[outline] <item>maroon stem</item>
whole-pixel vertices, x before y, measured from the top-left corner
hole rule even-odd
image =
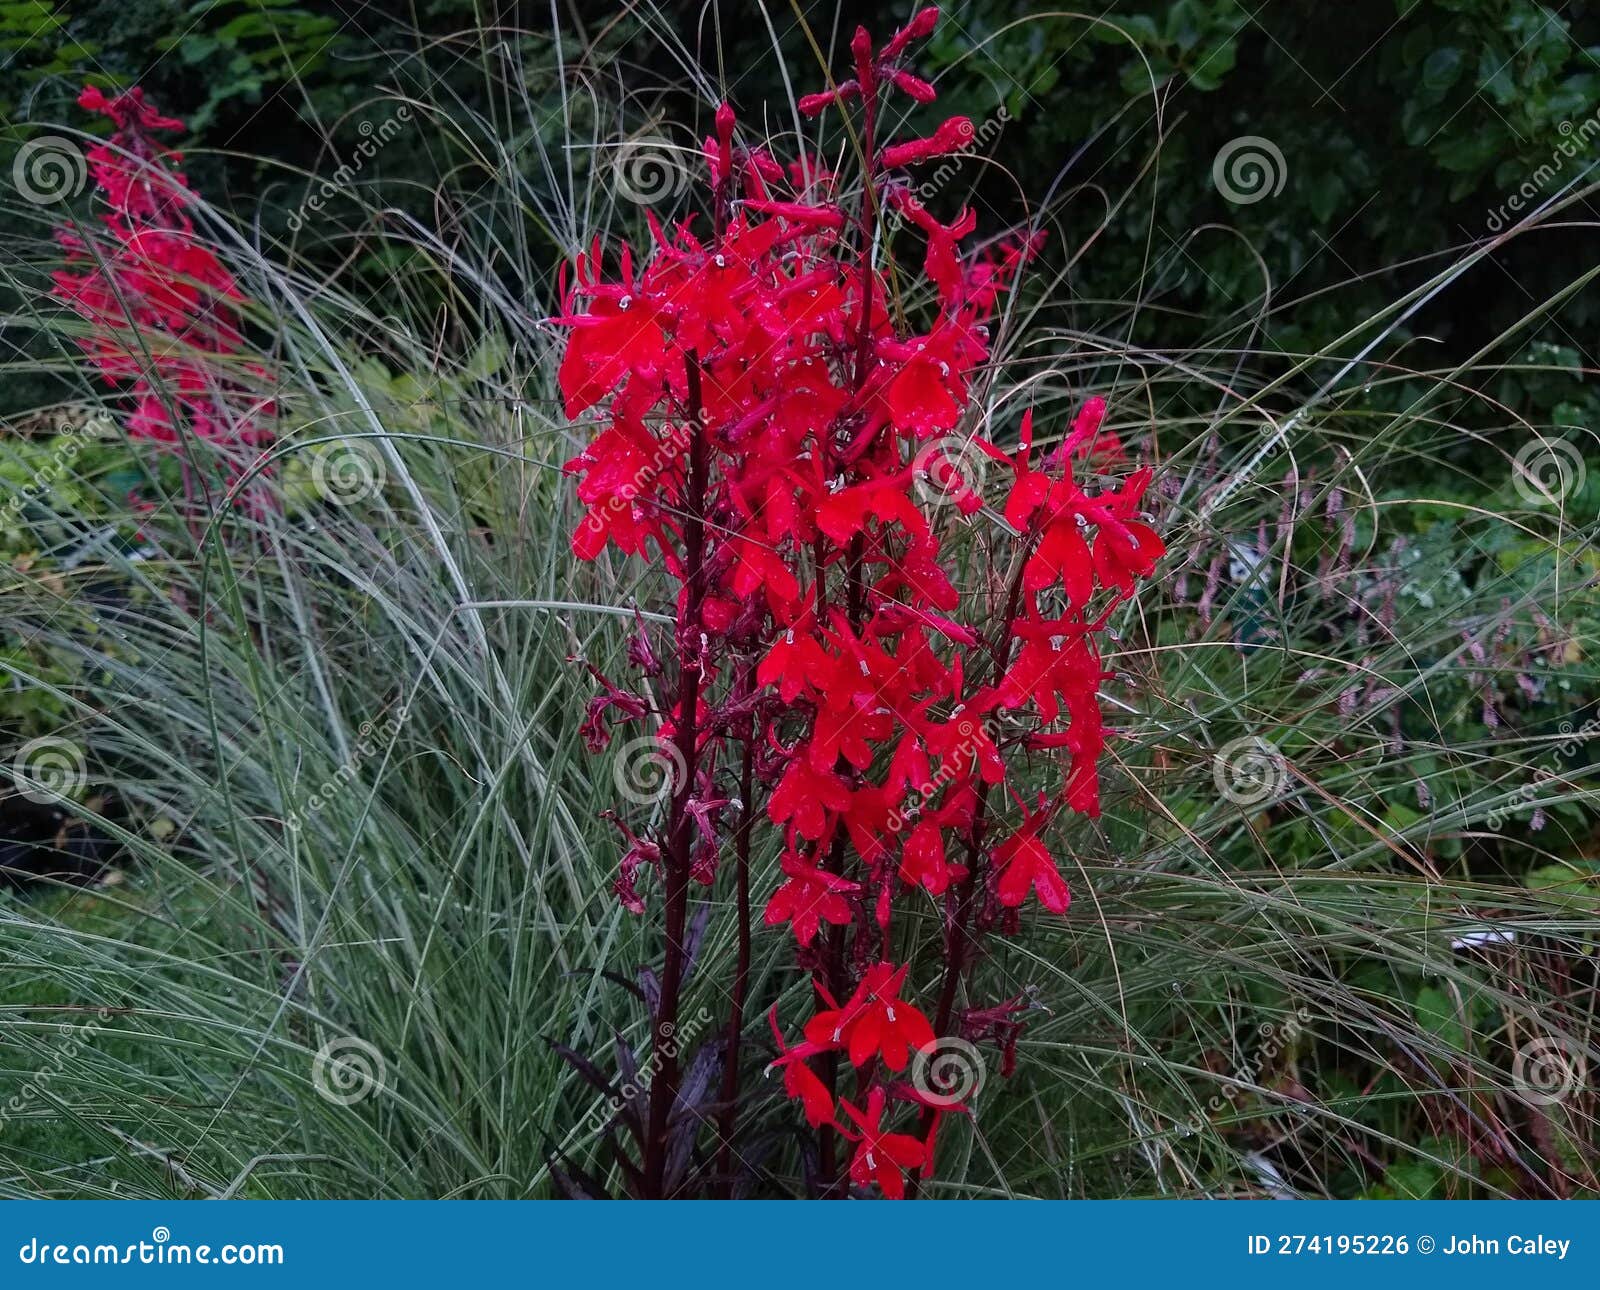
[[[719,1131],[719,1190],[723,1197],[731,1200],[733,1189],[733,1143],[738,1107],[740,1047],[752,949],[749,873],[753,808],[754,721],[747,717],[744,722],[742,758],[739,783],[740,815],[735,835],[737,930],[737,957],[726,1037]],[[753,689],[753,671],[748,662],[740,678],[740,697],[748,701]]]
[[[650,1089],[648,1126],[644,1153],[642,1190],[646,1199],[663,1197],[669,1121],[678,1086],[678,1010],[685,958],[684,941],[695,825],[687,806],[695,788],[698,756],[698,716],[701,670],[702,611],[705,589],[705,506],[709,477],[709,447],[702,415],[701,371],[696,354],[687,353],[688,411],[693,425],[688,483],[684,503],[684,562],[686,594],[677,620],[678,692],[674,737],[682,778],[674,787],[668,821],[668,845],[662,857],[666,895],[665,961],[660,986],[660,999],[652,1035],[652,1054],[656,1068]]]
[[[983,843],[990,801],[990,785],[982,786],[968,839],[966,858],[967,874],[958,888],[945,939],[945,970],[933,1025],[935,1036],[946,1036],[953,1021],[956,998],[968,963],[967,950],[974,940],[968,930],[982,879]],[[996,685],[1009,667],[1015,641],[1012,628],[1020,612],[1024,572],[1034,536],[1031,532],[1020,556],[1007,601],[1007,608],[988,651],[995,668],[994,681]],[[925,1142],[934,1127],[938,1112],[928,1107],[920,1118],[919,1135]],[[908,1193],[913,1196],[932,1166],[931,1160],[911,1174]]]

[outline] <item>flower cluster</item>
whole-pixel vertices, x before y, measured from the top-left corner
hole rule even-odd
[[[193,195],[178,166],[182,156],[155,142],[156,133],[183,129],[183,122],[157,113],[138,88],[110,96],[91,86],[82,90],[79,105],[112,121],[111,138],[90,148],[87,161],[106,207],[104,234],[84,235],[69,227],[56,231],[67,254],[67,268],[54,274],[54,295],[86,320],[91,331],[79,344],[109,385],[126,387],[135,404],[127,425],[132,438],[176,444],[184,431],[222,448],[231,483],[243,463],[238,449],[257,449],[270,442],[271,401],[248,390],[266,378],[260,367],[237,358],[243,346],[238,314],[243,297],[232,275],[198,236],[190,213]]]
[[[640,876],[655,872],[665,889],[667,956],[657,1020],[674,1021],[688,883],[714,883],[729,846],[723,815],[737,804],[741,891],[749,852],[743,820],[759,809],[782,837],[781,880],[765,904],[765,923],[788,928],[822,1005],[790,1045],[771,1016],[785,1088],[822,1136],[825,1175],[835,1134],[854,1146],[849,1179],[901,1196],[907,1171],[930,1167],[942,1102],[904,1077],[913,1055],[966,1025],[975,1038],[995,1008],[954,1009],[975,936],[987,929],[1013,930],[1028,898],[1059,915],[1071,898],[1046,832],[1062,810],[1098,814],[1102,664],[1096,644],[1113,607],[1150,573],[1165,548],[1139,514],[1149,469],[1097,490],[1074,478],[1074,463],[1122,456],[1102,427],[1104,401],[1090,398],[1053,452],[1035,457],[1030,414],[1011,452],[982,435],[972,393],[989,358],[990,316],[1038,244],[1025,236],[966,253],[976,222],[971,210],[944,224],[915,198],[906,169],[965,147],[972,124],[953,117],[925,137],[887,145],[879,136],[891,93],[926,104],[935,91],[903,65],[908,46],[932,32],[939,13],[927,8],[879,49],[859,30],[852,43],[855,76],[799,103],[801,113],[855,112],[864,167],[857,193],[810,154],[786,165],[741,136],[731,107],[720,108],[705,148],[712,189],[710,229],[652,224],[653,245],[643,258],[622,246],[615,275],[604,272],[600,243],[578,259],[558,323],[571,330],[558,377],[569,419],[599,409],[600,430],[569,467],[585,510],[573,548],[585,560],[614,548],[658,560],[679,589],[670,651],[640,636],[629,656],[646,680],[637,692],[604,677],[585,729],[597,749],[614,723],[651,722],[678,772],[663,827],[646,837],[627,828],[616,891],[630,910],[645,909]],[[895,913],[915,899],[943,906],[943,983],[934,1010],[908,996],[910,929]],[[1001,560],[964,595],[945,545],[979,521],[999,530]],[[883,213],[897,212],[923,249],[921,287],[887,271],[878,233]],[[1065,763],[1055,789],[1026,796],[1015,767],[1031,752]],[[999,469],[1009,484],[1001,516],[983,505],[977,466]],[[916,1134],[885,1131],[887,1108],[912,1104],[922,1123]],[[736,1063],[744,978],[740,977],[726,1062]],[[646,1186],[663,1121],[646,1136]],[[842,1063],[855,1073],[853,1101],[837,1087]]]

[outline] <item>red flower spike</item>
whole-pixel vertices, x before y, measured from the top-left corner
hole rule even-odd
[[[975,251],[973,210],[944,225],[912,198],[898,169],[972,146],[972,123],[953,116],[926,138],[895,142],[857,129],[870,148],[861,176],[838,176],[816,158],[777,158],[746,140],[725,104],[707,141],[709,227],[650,223],[650,245],[605,264],[598,240],[563,277],[557,325],[567,336],[558,382],[567,412],[599,423],[567,469],[576,481],[575,553],[590,559],[609,547],[653,561],[672,585],[670,647],[629,655],[649,684],[601,687],[581,733],[599,743],[612,719],[660,721],[659,738],[695,769],[691,791],[673,793],[643,839],[630,833],[616,892],[629,908],[644,907],[635,880],[657,868],[671,919],[690,881],[720,882],[732,859],[748,881],[756,830],[781,831],[781,877],[765,891],[764,923],[787,928],[821,1002],[793,1047],[777,1040],[785,1090],[814,1127],[834,1123],[835,1065],[812,1059],[842,1052],[856,1069],[851,1177],[899,1195],[905,1169],[929,1167],[938,1112],[892,1078],[937,1034],[969,1033],[948,1005],[933,1021],[903,994],[907,970],[885,960],[918,929],[895,924],[909,902],[939,901],[946,962],[940,997],[954,997],[972,957],[951,950],[985,933],[952,891],[974,881],[1003,909],[1002,935],[1030,894],[1049,912],[1066,912],[1071,897],[1046,844],[1050,821],[1099,811],[1101,637],[1114,610],[1152,570],[1165,549],[1141,508],[1151,473],[1104,478],[1126,452],[1104,429],[1105,401],[1090,398],[1051,454],[1036,456],[1031,411],[1017,445],[971,402],[972,383],[991,360],[988,324],[1042,242],[1035,232],[990,238]],[[929,102],[935,89],[901,62],[939,17],[926,8],[877,50],[865,30],[851,38],[851,78],[799,101],[804,115],[860,109],[882,125],[887,91]],[[912,332],[903,324],[862,216],[884,206],[900,212],[926,247],[903,299],[929,302]],[[640,1176],[649,1195],[662,1191],[672,1078],[654,1084]],[[1021,750],[1059,777],[1036,810],[1022,812],[1010,761]],[[919,1136],[882,1131],[886,1096],[919,1106]],[[981,464],[1008,473],[1003,525],[989,523]],[[954,526],[985,530],[959,568],[943,546]],[[738,1031],[732,1033],[729,1116],[738,1105]],[[1014,1047],[1015,1026],[993,1026],[985,1037]],[[667,937],[668,969],[682,968],[681,942]],[[749,784],[736,812],[728,787]],[[657,975],[669,995],[682,971]]]
[[[238,312],[244,298],[234,278],[199,237],[190,214],[194,196],[178,166],[182,155],[156,142],[153,134],[184,129],[183,121],[157,113],[138,87],[111,95],[87,85],[77,99],[81,107],[109,118],[115,128],[109,140],[89,147],[86,160],[107,210],[103,233],[85,234],[64,227],[57,234],[66,252],[66,268],[53,274],[54,294],[88,322],[91,333],[78,344],[109,385],[122,386],[133,407],[127,425],[131,437],[174,446],[188,433],[219,447],[230,487],[272,439],[273,401],[259,392],[272,378],[260,366],[235,361],[243,345]],[[263,495],[246,493],[242,501],[253,509],[269,504]]]

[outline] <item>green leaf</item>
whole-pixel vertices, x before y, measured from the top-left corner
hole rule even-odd
[[[1422,72],[1422,84],[1431,91],[1441,94],[1455,84],[1461,73],[1464,63],[1462,50],[1447,46],[1434,50],[1424,62]]]
[[[1429,986],[1420,990],[1413,1000],[1412,1009],[1418,1024],[1439,1039],[1443,1045],[1453,1050],[1462,1051],[1466,1050],[1466,1034],[1453,1000],[1438,988]]]

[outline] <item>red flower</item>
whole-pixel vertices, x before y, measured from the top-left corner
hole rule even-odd
[[[948,119],[939,126],[934,135],[891,147],[884,151],[882,161],[885,167],[894,168],[916,163],[957,152],[969,146],[975,137],[975,130],[969,118],[957,116]]]
[[[665,362],[664,335],[655,317],[644,306],[636,309],[608,301],[598,301],[589,315],[574,322],[575,329],[558,372],[558,383],[564,398],[564,412],[571,419],[607,396],[632,372],[659,366]]]
[[[999,872],[996,894],[1001,904],[1010,908],[1018,907],[1025,901],[1030,889],[1035,891],[1042,906],[1056,915],[1065,913],[1070,904],[1070,893],[1049,853],[1036,836],[1045,821],[1045,813],[1029,818],[1017,832],[995,849],[994,855]]]
[[[922,1012],[898,996],[909,967],[896,968],[888,962],[870,966],[848,1002],[842,1008],[824,993],[830,1009],[817,1013],[805,1027],[806,1040],[825,1049],[844,1049],[853,1065],[860,1067],[876,1055],[893,1071],[904,1070],[911,1052],[933,1045],[935,1037],[930,1024]]]
[[[850,923],[852,916],[851,906],[844,897],[859,890],[858,884],[828,873],[790,851],[781,858],[780,867],[789,880],[777,888],[767,904],[764,919],[768,927],[788,921],[799,944],[811,944],[822,920],[837,925]]]
[[[967,375],[984,351],[962,325],[947,321],[919,341],[880,344],[878,352],[899,362],[898,372],[889,383],[885,394],[888,413],[895,427],[920,440],[954,428],[967,395]]]
[[[790,829],[812,842],[821,837],[827,823],[827,812],[840,812],[849,805],[849,788],[845,780],[831,771],[817,771],[808,756],[796,754],[768,801],[768,814],[775,824],[789,823]]]
[[[769,1024],[780,1055],[775,1064],[783,1067],[785,1092],[789,1098],[800,1101],[806,1118],[813,1128],[834,1122],[834,1101],[825,1084],[805,1060],[818,1051],[812,1045],[803,1044],[791,1047],[785,1045],[777,1020],[777,1008],[774,1004],[768,1015]]]
[[[802,692],[809,692],[830,666],[830,659],[815,638],[808,634],[802,634],[799,626],[792,626],[776,641],[758,667],[757,680],[762,686],[775,687],[784,704],[792,704]]]
[[[948,863],[941,828],[933,822],[923,820],[912,829],[903,848],[898,876],[909,885],[922,888],[934,896],[942,895],[953,881],[959,881],[968,874],[965,866]]]
[[[883,1131],[881,1124],[886,1098],[881,1088],[875,1087],[869,1093],[865,1112],[842,1098],[839,1105],[860,1130],[859,1134],[844,1133],[857,1144],[850,1166],[850,1179],[862,1188],[876,1182],[886,1198],[899,1200],[905,1197],[903,1170],[922,1167],[927,1155],[924,1143],[914,1136]]]

